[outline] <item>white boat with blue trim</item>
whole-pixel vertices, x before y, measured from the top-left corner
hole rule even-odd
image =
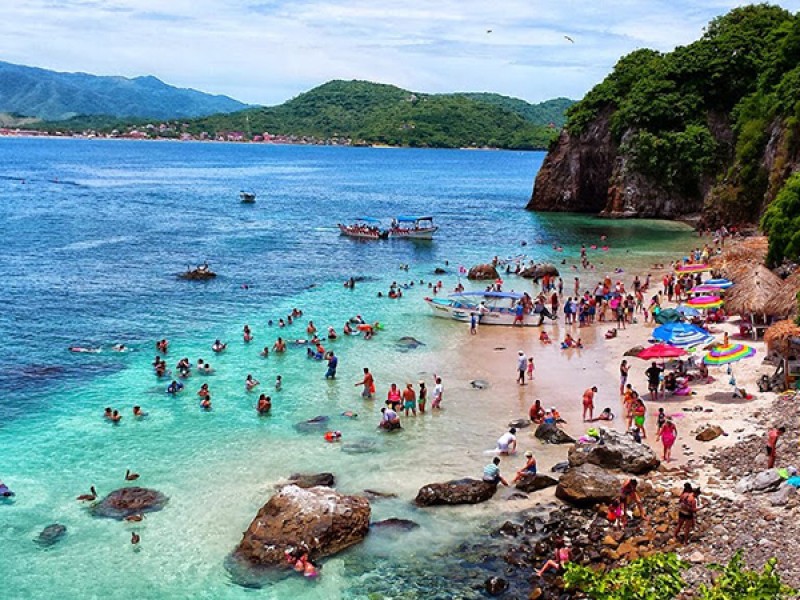
[[[449,318],[459,321],[469,322],[472,314],[480,316],[479,324],[484,325],[514,325],[516,314],[516,307],[524,297],[524,293],[510,292],[482,291],[468,291],[452,294],[445,298],[433,297],[426,297],[425,301],[436,317]],[[532,314],[525,312],[523,315],[522,326],[539,326],[541,318],[539,314]]]
[[[440,228],[434,225],[432,216],[400,216],[393,220],[389,233],[389,237],[395,239],[403,239],[432,240],[435,232]]]

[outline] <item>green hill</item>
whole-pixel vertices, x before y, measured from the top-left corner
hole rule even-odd
[[[491,95],[491,100],[462,94],[434,95],[411,92],[394,86],[361,81],[345,81],[335,80],[317,87],[279,106],[258,108],[189,121],[189,131],[216,133],[231,131],[314,137],[319,139],[346,138],[361,142],[416,147],[491,147],[526,149],[545,148],[557,134],[557,128],[547,126],[548,118],[533,122],[496,100],[504,97]],[[524,102],[509,98],[513,102]]]
[[[557,98],[548,100],[538,104],[532,104],[520,99],[492,93],[474,92],[454,94],[480,101],[490,103],[520,115],[527,120],[535,124],[545,126],[552,124],[560,129],[565,125],[567,111],[576,101],[566,98]]]

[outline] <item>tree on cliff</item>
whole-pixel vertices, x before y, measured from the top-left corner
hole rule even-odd
[[[800,256],[800,173],[795,173],[788,180],[774,201],[767,209],[761,221],[762,230],[769,236],[769,247],[767,261],[772,266],[778,265],[785,258],[796,262]]]

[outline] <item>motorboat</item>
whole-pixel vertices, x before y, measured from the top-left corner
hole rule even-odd
[[[256,194],[252,192],[242,191],[241,190],[240,195],[241,202],[247,204],[252,204],[256,202]]]
[[[381,228],[380,224],[380,220],[368,217],[357,218],[352,224],[338,224],[341,235],[354,238],[371,240],[388,239],[389,232]]]
[[[395,239],[403,239],[432,240],[434,234],[440,227],[433,225],[433,217],[429,216],[400,216],[393,220],[391,228],[389,230],[389,237]]]
[[[524,293],[510,292],[482,291],[469,291],[452,294],[446,297],[424,298],[435,316],[469,323],[472,314],[476,314],[480,317],[479,324],[484,325],[504,325],[509,326],[514,324],[516,313],[516,306],[524,297]],[[524,313],[522,325],[529,326],[539,326],[540,317],[538,314]]]

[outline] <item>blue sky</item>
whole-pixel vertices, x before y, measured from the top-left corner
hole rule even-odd
[[[390,83],[421,92],[492,91],[536,101],[559,96],[578,98],[606,75],[620,56],[644,46],[665,51],[697,39],[710,19],[742,3],[725,0],[480,0],[101,0],[0,0],[4,26],[0,41],[0,60],[59,70],[131,76],[152,74],[171,84],[225,94],[249,103],[276,104],[330,79],[362,79]],[[800,0],[785,0],[779,4],[794,12],[800,10]]]

